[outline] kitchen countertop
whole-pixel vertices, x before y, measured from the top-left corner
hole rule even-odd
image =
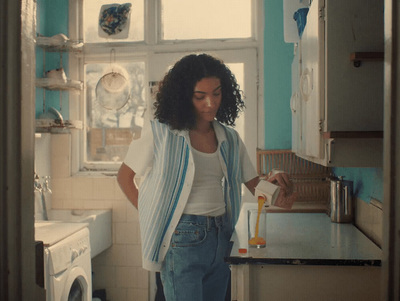
[[[232,237],[233,246],[230,255],[226,260],[229,264],[275,264],[298,265],[335,265],[358,266],[381,266],[382,250],[370,240],[352,224],[332,223],[329,216],[324,213],[267,213],[267,248],[248,248],[247,235],[246,206],[242,211],[235,231]],[[247,254],[239,254],[239,248],[247,248]]]

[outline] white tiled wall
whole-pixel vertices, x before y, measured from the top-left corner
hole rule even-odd
[[[97,176],[93,177],[83,176],[77,176],[71,177],[70,163],[71,155],[71,134],[54,134],[51,138],[51,169],[52,177],[51,182],[53,194],[52,207],[59,209],[112,209],[113,245],[107,250],[97,256],[92,260],[93,278],[93,289],[106,289],[107,300],[118,301],[135,301],[148,300],[149,273],[141,268],[141,255],[139,227],[137,210],[131,205],[121,191],[115,177]]]
[[[383,229],[383,213],[381,209],[371,203],[367,203],[360,199],[356,199],[356,210],[355,223],[360,230],[380,247],[382,247],[382,239],[383,235],[382,231]]]
[[[49,176],[51,172],[50,152],[51,134],[49,133],[39,133],[35,135],[35,168],[34,166],[35,171],[40,177]]]

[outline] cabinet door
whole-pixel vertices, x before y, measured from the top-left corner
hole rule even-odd
[[[326,76],[326,118],[324,126],[326,132],[341,131],[382,131],[383,127],[383,61],[376,60],[362,61],[361,66],[357,67],[350,61],[350,54],[357,52],[373,53],[384,51],[384,42],[383,1],[379,0],[326,0],[325,30]]]
[[[303,33],[301,41],[302,64],[300,80],[300,85],[302,120],[302,141],[304,145],[304,154],[311,157],[320,158],[324,157],[321,128],[324,117],[324,53],[324,19],[320,17],[320,10],[324,4],[324,0],[314,0],[307,16],[307,25]]]
[[[292,64],[292,94],[290,104],[292,115],[292,151],[298,153],[303,153],[302,135],[302,131],[301,126],[302,126],[301,117],[302,117],[301,110],[301,97],[299,88],[299,84],[301,69],[301,49],[299,46],[296,50]]]
[[[350,59],[350,54],[355,52],[378,53],[383,51],[383,3],[379,0],[364,1],[360,0],[313,0],[307,18],[307,24],[299,44],[301,49],[301,74],[299,82],[299,88],[301,99],[300,111],[301,119],[299,128],[292,132],[297,136],[293,140],[295,151],[299,156],[316,163],[328,166],[355,167],[381,167],[382,155],[382,139],[374,138],[361,138],[366,131],[375,132],[382,131],[383,117],[383,66],[382,61],[370,61],[362,62],[361,67],[357,68]],[[351,139],[348,134],[353,134]],[[294,118],[293,123],[298,121]]]

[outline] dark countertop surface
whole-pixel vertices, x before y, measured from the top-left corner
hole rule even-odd
[[[226,260],[229,264],[279,264],[302,265],[333,265],[356,266],[381,266],[382,250],[377,246],[352,224],[346,224],[332,223],[329,216],[324,213],[267,213],[267,227],[266,248],[249,248],[247,241],[247,228],[246,213],[249,208],[244,205],[235,231],[232,237],[233,246],[230,255]],[[239,254],[239,248],[248,249],[246,254]]]

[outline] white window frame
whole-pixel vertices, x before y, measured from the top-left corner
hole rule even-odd
[[[84,79],[83,61],[87,58],[104,62],[109,61],[111,48],[116,49],[117,57],[129,60],[143,59],[148,67],[148,58],[157,53],[194,52],[202,51],[207,52],[225,50],[237,50],[256,49],[258,70],[254,70],[257,74],[257,91],[258,115],[256,140],[258,147],[264,147],[264,120],[263,81],[263,44],[264,10],[263,0],[252,0],[252,11],[254,21],[252,25],[252,38],[242,39],[187,40],[177,41],[161,41],[161,23],[160,0],[145,0],[145,23],[144,42],[126,42],[122,48],[111,43],[107,46],[90,44],[85,44],[83,54],[69,55],[69,76],[74,79]],[[71,168],[72,174],[83,173],[83,155],[86,150],[86,144],[84,140],[84,130],[80,131],[71,131],[72,139],[72,164]],[[79,26],[82,24],[83,0],[70,0],[69,21],[69,38],[75,40],[83,40],[83,29]],[[70,119],[83,120],[85,129],[85,108],[84,93],[77,95],[70,93],[69,102]],[[100,163],[91,167],[89,173],[100,171],[104,173],[110,172],[114,174],[120,164]],[[146,73],[146,82],[150,81]]]

